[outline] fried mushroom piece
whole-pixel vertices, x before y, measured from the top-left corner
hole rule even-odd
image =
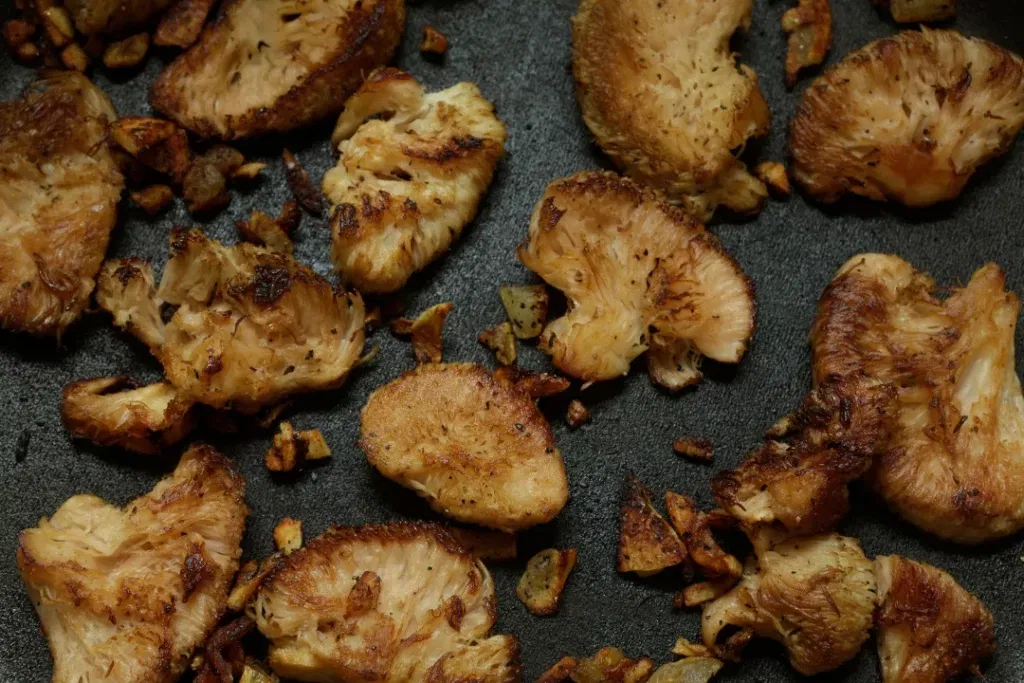
[[[78,318],[88,304],[116,219],[116,208],[125,182],[106,143],[109,124],[117,117],[107,96],[79,73],[51,71],[42,80],[29,87],[19,99],[0,105],[0,264],[0,327],[43,335],[58,335]]]
[[[626,479],[620,504],[618,553],[616,569],[621,573],[633,572],[643,577],[651,576],[666,568],[680,564],[686,559],[686,549],[673,528],[655,508],[651,500],[651,491],[630,471]]]
[[[582,0],[573,22],[573,69],[583,118],[601,147],[626,173],[684,203],[701,221],[709,218],[719,204],[744,213],[759,211],[767,193],[764,184],[750,173],[734,154],[749,139],[767,133],[771,115],[752,68],[737,64],[729,44],[732,34],[751,23],[752,0],[642,0],[626,3],[615,0]]]
[[[576,563],[577,553],[575,549],[562,550],[551,548],[538,553],[529,560],[517,587],[517,596],[532,614],[544,616],[556,613],[558,609],[566,582]]]
[[[966,37],[957,32],[921,29],[875,41],[849,55],[808,86],[790,128],[789,142],[794,177],[813,198],[830,203],[849,192],[876,200],[892,200],[917,208],[955,198],[979,166],[1005,152],[1024,122],[1024,60],[988,41]]]
[[[262,585],[251,610],[261,633],[270,640],[269,665],[283,678],[322,683],[477,680],[481,683],[512,683],[519,680],[518,645],[513,636],[488,636],[496,618],[496,598],[492,578],[481,562],[463,551],[442,528],[429,524],[395,523],[383,526],[335,527],[282,560]]]
[[[585,172],[552,182],[533,212],[527,242],[517,250],[521,261],[551,285],[565,293],[569,303],[567,314],[547,324],[540,338],[540,348],[551,355],[553,363],[566,373],[589,382],[612,379],[628,372],[631,361],[646,352],[650,379],[669,390],[678,390],[700,381],[700,362],[702,355],[724,363],[738,363],[745,352],[754,327],[755,305],[751,281],[716,239],[682,209],[663,202],[655,192],[609,172]]]
[[[750,536],[763,528],[770,528],[777,534],[793,536],[832,531],[848,511],[848,484],[866,474],[876,457],[885,452],[896,411],[895,388],[858,374],[829,377],[807,396],[799,408],[781,420],[769,433],[764,444],[745,458],[735,469],[720,473],[711,481],[717,503],[740,522]]]
[[[878,651],[883,683],[943,683],[965,673],[976,672],[978,663],[992,654],[996,646],[995,632],[992,614],[981,601],[962,587],[947,573],[934,567],[894,555],[875,558],[875,568],[881,605],[876,616]]]
[[[564,683],[568,681],[575,683],[647,683],[654,669],[653,661],[646,656],[636,660],[629,659],[619,648],[606,647],[591,657],[580,660],[570,657],[565,657],[543,674],[537,683]]]
[[[665,496],[666,507],[672,527],[682,542],[685,549],[685,556],[707,577],[715,579],[731,579],[733,584],[742,572],[742,565],[734,556],[724,551],[714,538],[711,526],[712,519],[710,515],[700,510],[692,498],[670,491]],[[719,586],[727,582],[722,581]]]
[[[940,21],[953,18],[956,13],[956,0],[874,0],[874,4],[888,7],[894,20],[899,23],[914,23]]]
[[[207,445],[194,445],[184,454],[176,469],[150,492],[120,509],[90,495],[76,495],[64,503],[50,519],[43,518],[37,527],[20,532],[17,563],[52,649],[55,683],[77,683],[81,681],[174,681],[185,670],[194,649],[205,641],[223,611],[232,577],[238,568],[247,509],[244,500],[244,482],[229,461]]]
[[[414,356],[417,364],[432,363],[440,363],[443,358],[443,342],[442,333],[444,324],[453,307],[452,302],[445,302],[429,307],[415,319],[397,318],[391,325],[392,330],[397,334],[410,336]]]
[[[62,394],[61,419],[73,437],[87,439],[101,446],[117,445],[133,452],[152,455],[183,439],[192,429],[194,422],[191,412],[192,403],[182,398],[173,386],[164,381],[139,388],[125,377],[105,377],[75,382],[65,387]]]
[[[342,110],[346,98],[356,90],[366,74],[389,60],[399,41],[405,21],[405,0],[309,0],[286,2],[271,0],[229,0],[195,44],[166,67],[153,84],[150,95],[151,106],[202,137],[236,139],[299,128]]]
[[[160,46],[172,46],[182,48],[187,48],[197,40],[216,0],[174,0],[172,4],[162,16],[153,36],[153,44]]]
[[[567,503],[568,490],[563,461],[549,426],[527,389],[504,374],[494,374],[475,364],[433,363],[422,365],[374,391],[363,408],[360,445],[371,465],[386,477],[417,492],[436,511],[458,521],[472,523],[504,531],[516,531],[552,520]]]
[[[896,256],[864,253],[847,261],[822,295],[811,336],[814,378],[819,384],[830,375],[844,376],[862,371],[875,380],[899,387],[891,438],[869,474],[871,484],[895,511],[920,528],[955,542],[976,543],[1003,537],[1024,527],[1024,400],[1015,367],[1014,332],[1020,305],[1017,296],[1005,290],[1005,274],[993,263],[979,269],[964,288],[953,288],[947,298],[938,298],[934,281]]]
[[[265,453],[265,464],[268,470],[274,472],[289,472],[308,461],[322,460],[331,456],[331,451],[325,439],[320,431],[315,429],[296,432],[290,422],[280,422],[278,433],[274,435],[272,447]]]
[[[782,27],[788,42],[785,67],[786,71],[786,85],[791,88],[795,85],[800,69],[821,64],[824,60],[831,44],[832,30],[832,20],[830,0],[798,0],[798,6],[785,11],[782,20]]]
[[[387,293],[401,289],[411,276],[447,251],[476,213],[481,200],[492,179],[507,136],[503,123],[496,117],[493,106],[473,83],[463,82],[438,92],[426,94],[421,84],[406,73],[392,68],[377,70],[347,102],[331,139],[341,155],[337,165],[324,175],[323,192],[331,204],[332,259],[343,280],[364,292]]]
[[[827,534],[789,540],[772,547],[757,548],[757,562],[750,564],[741,582],[730,592],[707,605],[702,614],[702,636],[706,647],[715,648],[720,634],[730,626],[751,629],[757,636],[775,639],[785,646],[792,666],[802,674],[811,675],[835,669],[856,655],[871,629],[876,597],[876,583],[871,561],[866,558],[856,540],[834,534]]]
[[[98,34],[121,34],[146,26],[162,13],[174,0],[65,0],[64,4],[70,13],[79,32],[87,36]],[[49,5],[52,3],[37,3],[37,5]]]
[[[205,237],[200,230],[175,229],[170,235],[171,254],[158,289],[154,292],[151,268],[135,260],[108,261],[103,270],[96,302],[114,315],[114,324],[127,329],[144,341],[162,364],[168,381],[187,399],[217,408],[233,408],[248,415],[297,393],[331,389],[343,384],[364,346],[364,307],[360,296],[336,291],[327,280],[289,257],[245,243],[227,247]],[[167,305],[174,311],[166,325],[160,314]]]

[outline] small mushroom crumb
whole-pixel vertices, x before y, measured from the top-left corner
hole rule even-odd
[[[511,365],[515,363],[517,356],[516,340],[512,330],[512,325],[507,321],[480,333],[477,340],[495,352],[496,359],[503,365]]]
[[[155,184],[147,187],[139,191],[130,193],[132,202],[150,216],[155,216],[164,211],[170,205],[173,200],[173,194],[172,190],[169,186],[161,184]]]
[[[280,679],[274,674],[267,671],[261,666],[250,660],[246,660],[242,673],[238,680],[238,683],[279,683]]]
[[[29,41],[20,45],[15,49],[14,54],[15,58],[23,65],[27,65],[35,63],[40,57],[41,53],[38,47],[35,43]]]
[[[673,606],[677,608],[690,608],[702,605],[718,598],[727,593],[737,581],[733,576],[723,578],[699,582],[685,587],[676,597],[673,602]]]
[[[76,43],[71,43],[65,47],[61,53],[60,58],[63,65],[68,69],[80,72],[85,72],[89,65],[89,59],[83,48]]]
[[[187,48],[197,40],[207,18],[216,0],[176,0],[162,16],[154,34],[153,41],[155,45]]]
[[[301,212],[296,202],[287,200],[279,216],[275,219],[258,210],[254,210],[250,217],[247,221],[236,221],[236,228],[241,238],[248,242],[265,247],[272,251],[290,256],[293,252],[293,245],[291,237],[301,220]]]
[[[36,30],[34,26],[28,22],[21,19],[14,19],[4,22],[2,29],[3,38],[9,50],[14,52],[23,45],[29,42],[34,35]]]
[[[255,596],[264,581],[276,567],[281,557],[280,553],[275,553],[260,561],[252,560],[241,566],[236,577],[235,582],[227,598],[226,605],[229,610],[236,612],[242,612]]]
[[[574,658],[569,656],[565,656],[554,665],[542,674],[536,683],[565,683],[571,680],[572,673],[578,668],[579,662]]]
[[[525,285],[521,286],[503,286],[499,288],[499,294],[516,337],[522,340],[535,338],[541,334],[547,318],[548,306],[548,294],[545,285]]]
[[[286,182],[295,198],[304,209],[311,214],[320,217],[323,213],[323,197],[321,191],[313,184],[305,170],[290,150],[284,149],[282,156],[285,167]]]
[[[670,652],[681,657],[707,657],[716,655],[712,649],[707,646],[700,643],[694,643],[683,637],[679,637]]]
[[[575,429],[581,426],[590,420],[590,412],[581,401],[574,399],[569,404],[567,411],[566,420],[569,427]]]
[[[242,181],[251,181],[258,177],[262,171],[266,168],[267,164],[263,162],[246,162],[237,168],[231,175],[231,180]]]
[[[230,196],[227,192],[225,177],[214,164],[200,157],[190,167],[183,181],[183,194],[189,214],[206,213],[218,211],[229,205]]]
[[[573,657],[564,657],[541,676],[537,683],[605,683],[613,682],[632,683],[644,683],[655,680],[651,677],[654,670],[653,661],[646,656],[636,660],[630,660],[619,648],[605,647],[591,657],[580,660]],[[658,679],[656,683],[668,683],[672,681],[688,681],[692,678],[663,677]],[[702,679],[692,679],[696,683]]]
[[[651,500],[651,492],[634,474],[628,473],[620,505],[619,535],[617,571],[621,573],[633,572],[642,577],[651,576],[669,567],[681,564],[687,557],[686,548],[674,529],[654,507]]]
[[[785,167],[782,163],[773,161],[766,161],[757,165],[755,172],[756,176],[769,187],[772,192],[779,196],[789,196],[792,192],[788,176]]]
[[[123,40],[109,44],[104,51],[102,60],[104,65],[112,69],[130,68],[139,65],[144,59],[149,47],[150,38],[148,33],[139,33]]]
[[[578,552],[574,549],[561,550],[557,549],[545,549],[530,559],[517,587],[517,597],[533,615],[551,615],[557,612],[562,594],[569,575],[575,566]]]
[[[434,363],[440,363],[443,358],[442,330],[445,321],[453,307],[451,301],[431,306],[414,320],[403,318],[398,318],[391,323],[391,330],[398,335],[409,335],[417,364]]]
[[[273,445],[265,454],[265,464],[268,470],[275,472],[287,472],[306,461],[318,460],[330,457],[331,452],[322,434],[317,429],[295,432],[293,426],[288,422],[280,422],[279,433],[274,436]]]
[[[448,40],[446,36],[436,29],[429,25],[424,25],[423,37],[419,49],[421,53],[438,55],[442,55],[446,53],[448,49]]]
[[[69,13],[64,7],[55,5],[48,7],[40,13],[41,22],[47,39],[57,48],[63,48],[74,38],[74,28]]]
[[[273,531],[274,542],[277,549],[285,555],[288,555],[301,547],[303,542],[301,521],[286,517],[279,522],[275,527]]]
[[[673,444],[673,450],[677,453],[697,462],[708,463],[712,461],[713,457],[713,448],[712,444],[709,440],[705,439],[690,437],[679,437]]]
[[[213,165],[223,176],[228,177],[232,176],[242,165],[245,161],[244,156],[236,149],[228,145],[222,144],[216,144],[209,148],[200,158],[200,159]]]

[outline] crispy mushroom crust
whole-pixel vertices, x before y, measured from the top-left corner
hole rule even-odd
[[[752,68],[737,63],[728,43],[733,33],[750,23],[752,0],[639,0],[627,3],[616,0],[582,0],[573,22],[573,69],[584,120],[602,148],[626,173],[681,200],[703,220],[720,204],[739,212],[758,212],[767,194],[764,184],[750,174],[733,153],[750,139],[768,132],[770,113]]]
[[[947,573],[929,565],[912,561],[901,556],[891,555],[875,558],[875,569],[881,603],[876,618],[879,659],[884,683],[944,683],[963,673],[976,672],[978,663],[992,654],[996,647],[993,616],[981,601],[962,587]]]
[[[1005,290],[1005,275],[994,263],[980,268],[964,288],[954,288],[948,298],[938,299],[934,281],[894,255],[865,254],[854,257],[842,267],[821,298],[811,336],[815,379],[819,384],[830,375],[844,376],[863,371],[872,379],[899,387],[892,436],[869,475],[871,483],[894,510],[916,525],[939,536],[962,543],[976,543],[1003,537],[1024,527],[1024,398],[1015,368],[1014,333],[1020,305],[1017,296]]]
[[[686,548],[677,533],[653,505],[650,490],[630,471],[625,481],[619,507],[619,537],[616,570],[621,573],[634,572],[643,577],[654,575],[666,568],[681,564],[687,557]]]
[[[876,597],[876,582],[871,561],[865,557],[856,540],[833,534],[792,539],[771,547],[757,548],[757,563],[751,563],[741,582],[730,592],[706,606],[702,618],[702,636],[706,646],[713,648],[723,630],[730,626],[752,629],[756,635],[777,640],[786,647],[790,662],[800,673],[811,675],[835,669],[856,655],[871,629]]]
[[[105,94],[79,73],[52,71],[15,101],[0,104],[0,302],[0,327],[33,333],[58,335],[80,316],[89,301],[116,218],[116,207],[125,182],[106,144],[107,128],[117,115]]]
[[[473,523],[505,531],[521,530],[552,520],[567,503],[568,490],[563,462],[549,426],[528,391],[504,374],[494,375],[477,364],[430,364],[423,365],[376,390],[363,408],[360,445],[372,465],[385,476],[419,493],[434,510],[458,521]]]
[[[344,280],[364,292],[385,293],[401,289],[412,275],[446,252],[473,218],[504,151],[506,131],[490,103],[473,83],[464,82],[429,95],[411,75],[390,67],[371,74],[359,91],[348,100],[331,139],[341,155],[337,165],[323,176],[323,191],[333,207],[331,221],[333,262]]]
[[[154,108],[201,136],[234,139],[299,128],[342,110],[346,98],[356,90],[366,74],[389,60],[400,39],[405,21],[405,0],[229,0],[191,48],[169,65],[154,82],[149,97]]]
[[[611,172],[585,172],[552,182],[533,212],[527,241],[518,248],[519,260],[554,287],[563,291],[569,301],[568,313],[546,325],[538,343],[560,370],[586,381],[609,380],[627,373],[631,362],[646,351],[651,380],[674,391],[700,381],[699,365],[702,355],[724,363],[738,363],[745,352],[754,328],[755,305],[752,282],[716,239],[682,209],[663,202],[655,192]]]
[[[357,362],[364,345],[364,305],[359,295],[337,292],[328,281],[289,257],[247,243],[226,247],[205,237],[199,230],[175,229],[171,234],[171,255],[156,292],[150,267],[132,259],[107,262],[102,273],[96,301],[113,314],[115,324],[128,330],[144,341],[162,364],[168,381],[187,399],[219,408],[231,407],[247,414],[297,393],[335,388],[341,385]],[[177,307],[166,325],[159,314],[163,306]]]
[[[955,31],[905,31],[871,43],[843,59],[808,86],[790,128],[789,141],[793,175],[808,193],[820,201],[831,202],[848,192],[879,200],[891,199],[916,208],[955,198],[978,167],[1006,151],[1024,122],[1024,60],[988,41],[966,37]]]
[[[92,495],[76,495],[64,503],[50,519],[43,518],[37,527],[20,532],[17,563],[52,649],[54,665],[53,683],[114,682],[165,683],[176,680],[186,668],[193,650],[204,642],[223,612],[231,580],[238,567],[247,509],[244,500],[244,482],[231,463],[208,445],[191,446],[174,471],[147,494],[119,509]]]
[[[496,599],[492,578],[481,562],[465,552],[444,529],[430,524],[396,523],[383,526],[335,527],[284,558],[262,585],[251,611],[262,634],[270,640],[269,663],[276,673],[290,679],[328,683],[431,681],[475,681],[481,683],[511,683],[520,680],[517,641],[512,636],[488,636],[496,618]]]

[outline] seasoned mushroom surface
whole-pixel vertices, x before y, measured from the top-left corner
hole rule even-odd
[[[784,645],[794,668],[807,676],[835,669],[856,655],[871,629],[876,597],[876,582],[871,561],[866,558],[856,540],[833,534],[790,539],[772,547],[757,548],[757,562],[749,567],[741,582],[730,592],[706,606],[702,618],[702,634],[705,645],[714,647],[720,633],[729,626],[752,629],[756,635],[775,639]]]
[[[270,640],[269,663],[277,674],[290,679],[328,683],[431,681],[474,681],[480,683],[512,683],[519,680],[518,647],[514,636],[488,636],[497,616],[493,580],[482,563],[468,554],[442,528],[429,524],[396,523],[383,526],[335,527],[282,560],[261,587],[252,609],[259,631]]]
[[[175,229],[170,238],[172,256],[165,267],[159,288],[154,291],[150,266],[133,259],[108,262],[103,269],[96,301],[114,315],[114,322],[143,340],[162,364],[168,381],[187,399],[219,408],[228,407],[250,413],[297,393],[340,387],[357,361],[364,345],[364,305],[358,294],[338,293],[327,280],[289,257],[247,243],[226,247],[205,237],[199,230]],[[166,305],[177,308],[166,325],[159,312]]]
[[[663,202],[656,193],[630,180],[608,172],[585,172],[552,182],[532,215],[527,242],[519,248],[518,256],[525,265],[566,295],[569,305],[567,314],[548,323],[541,335],[539,345],[562,371],[586,381],[608,380],[628,373],[631,361],[646,352],[651,380],[674,391],[699,382],[702,355],[724,363],[738,363],[744,354],[754,327],[755,305],[751,281],[713,235],[681,209]]]
[[[332,205],[332,260],[344,280],[365,292],[392,292],[404,286],[411,275],[445,253],[475,215],[481,199],[491,181],[506,140],[506,128],[495,115],[494,108],[473,83],[464,82],[430,95],[408,74],[391,68],[374,72],[348,102],[331,139],[341,155],[337,165],[323,176],[323,191]]]
[[[511,532],[552,520],[566,504],[568,492],[563,462],[549,426],[528,391],[503,374],[496,376],[477,364],[425,364],[374,391],[362,412],[361,445],[370,463],[383,475],[419,493],[437,512],[456,519]]]
[[[18,100],[0,104],[0,300],[0,323],[4,328],[57,335],[78,318],[88,304],[116,219],[116,206],[125,183],[105,142],[109,125],[117,116],[107,96],[78,72],[53,72],[28,89]]]
[[[737,64],[729,44],[732,34],[750,23],[752,0],[637,0],[629,3],[616,0],[582,0],[573,23],[573,67],[583,118],[602,148],[626,173],[682,201],[701,218],[708,218],[718,204],[740,212],[758,211],[767,193],[764,183],[752,176],[734,154],[748,139],[766,134],[771,116],[752,68]]]
[[[957,583],[949,574],[934,567],[895,555],[875,558],[875,567],[881,604],[876,619],[878,627],[878,652],[884,683],[944,683],[961,674],[976,671],[977,664],[995,651],[996,644],[993,617],[983,603]]]
[[[964,288],[954,288],[946,299],[938,298],[934,281],[894,255],[865,254],[849,259],[823,294],[812,333],[815,380],[863,371],[873,379],[899,387],[892,438],[870,474],[872,484],[893,509],[919,527],[950,540],[972,544],[1001,537],[1024,528],[1024,398],[1015,368],[1014,334],[1020,303],[1015,294],[1005,291],[1005,275],[994,263],[980,268]]]
[[[229,0],[193,46],[174,61],[156,78],[150,93],[151,103],[156,109],[201,136],[234,139],[298,128],[342,110],[346,98],[357,89],[366,74],[389,60],[400,39],[406,17],[403,0]]]
[[[53,683],[172,683],[182,674],[194,649],[204,642],[222,614],[231,580],[238,568],[247,509],[244,500],[244,482],[229,461],[209,446],[197,445],[186,451],[176,469],[149,493],[119,509],[92,495],[76,495],[64,503],[53,516],[20,533],[17,563],[50,644],[54,665]]]
[[[830,203],[848,192],[879,200],[891,199],[913,207],[926,206],[956,197],[979,166],[1006,151],[1024,122],[1024,59],[986,41],[965,37],[956,31],[907,31],[871,43],[843,59],[808,87],[789,129],[793,176],[814,198]]]

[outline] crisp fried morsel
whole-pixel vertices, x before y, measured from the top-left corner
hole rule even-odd
[[[315,216],[321,216],[323,212],[323,195],[312,182],[304,168],[297,159],[288,149],[284,149],[282,156],[285,168],[286,181],[295,199],[306,211]]]
[[[567,580],[576,563],[577,553],[575,549],[560,550],[551,548],[541,551],[530,559],[517,587],[517,597],[533,615],[551,615],[557,612]]]
[[[456,527],[448,527],[448,532],[459,544],[466,551],[484,561],[501,561],[517,559],[517,538],[516,534],[478,528]]]
[[[160,46],[170,46],[186,48],[193,44],[198,38],[216,0],[175,0],[161,18],[153,37],[153,44]]]
[[[65,0],[64,4],[71,13],[76,27],[83,34],[87,36],[95,34],[121,34],[144,26],[149,23],[175,0]],[[39,1],[37,5],[51,5]]]
[[[587,381],[608,380],[626,374],[634,358],[646,352],[652,381],[675,391],[700,381],[699,363],[702,355],[727,364],[740,362],[754,328],[755,306],[751,281],[717,240],[681,208],[664,203],[655,192],[609,172],[585,172],[551,183],[532,215],[527,243],[518,248],[519,259],[569,299],[569,313],[547,324],[539,346],[552,356],[554,364],[568,374]]]
[[[446,36],[436,29],[429,25],[424,25],[423,36],[419,48],[421,53],[438,55],[442,55],[446,53],[448,49],[448,40]]]
[[[31,66],[36,64],[40,58],[42,54],[38,46],[33,42],[29,41],[21,44],[14,51],[14,58],[21,64],[27,66]]]
[[[4,22],[2,26],[2,35],[6,45],[10,51],[14,52],[18,48],[31,40],[36,33],[37,27],[31,23],[22,19],[11,19]]]
[[[516,338],[525,340],[538,337],[543,330],[547,319],[549,300],[547,289],[545,285],[508,285],[499,287],[499,294]]]
[[[355,91],[367,73],[388,61],[398,43],[405,20],[405,0],[310,0],[299,3],[284,3],[273,0],[230,0],[197,42],[167,67],[155,81],[149,95],[153,107],[203,137],[234,139],[299,128],[340,111],[347,97]]]
[[[247,660],[244,665],[242,673],[238,680],[238,683],[279,683],[279,679],[273,674],[268,672],[257,663]]]
[[[103,64],[107,67],[113,69],[129,68],[138,66],[143,60],[149,47],[150,38],[148,33],[140,33],[110,44],[105,49],[102,56]]]
[[[85,72],[89,65],[89,60],[88,56],[82,48],[77,43],[71,43],[62,50],[60,56],[61,62],[66,68],[80,72]]]
[[[275,553],[258,562],[254,560],[248,562],[240,567],[233,586],[228,596],[226,603],[227,609],[236,612],[243,611],[254,598],[261,585],[276,567],[282,556],[280,553]]]
[[[728,576],[726,577],[693,583],[685,587],[673,600],[673,606],[677,608],[690,608],[702,605],[720,597],[729,591],[736,583],[737,577]]]
[[[150,492],[120,510],[91,495],[74,495],[50,518],[20,533],[17,562],[53,653],[55,683],[176,680],[188,664],[193,650],[205,641],[223,611],[231,579],[237,569],[247,509],[244,502],[244,482],[228,460],[207,445],[190,447],[174,471]]]
[[[87,306],[116,218],[116,207],[125,182],[105,142],[109,123],[117,117],[107,96],[77,72],[50,72],[45,79],[30,87],[20,99],[0,105],[0,299],[0,327],[40,334],[60,334]]]
[[[40,3],[43,5],[36,8],[39,20],[42,26],[44,35],[55,48],[62,48],[73,39],[75,30],[68,12],[63,6],[58,5],[46,6],[50,3]]]
[[[641,0],[625,3],[615,0],[582,0],[573,22],[573,67],[583,118],[604,151],[628,174],[684,203],[701,219],[708,218],[719,204],[740,212],[758,212],[767,194],[764,184],[751,175],[734,154],[749,139],[767,133],[771,115],[752,68],[737,64],[729,43],[736,29],[750,24],[752,0]]]
[[[686,550],[678,535],[652,504],[650,490],[630,472],[626,479],[620,504],[617,572],[634,572],[641,576],[649,576],[681,563],[686,559]]]
[[[413,320],[400,318],[392,322],[391,327],[396,334],[411,336],[411,342],[413,351],[417,364],[434,363],[440,363],[443,358],[443,347],[442,332],[445,321],[453,307],[452,302],[446,302],[430,307]]]
[[[299,549],[302,545],[302,526],[301,521],[286,517],[279,522],[275,527],[273,531],[274,543],[278,550],[286,556]]]
[[[168,176],[177,183],[181,183],[192,164],[192,156],[186,133],[172,122],[157,117],[120,117],[111,126],[111,136],[115,143],[134,158],[141,165]]]
[[[1024,400],[1015,367],[1014,332],[1020,305],[1017,296],[1005,290],[1005,276],[999,267],[992,263],[977,270],[966,287],[952,289],[948,297],[938,298],[934,281],[896,256],[869,254],[854,257],[845,264],[823,294],[811,336],[814,377],[819,384],[830,375],[845,375],[862,370],[872,379],[899,387],[893,433],[869,476],[874,487],[894,510],[921,528],[956,542],[975,543],[1006,536],[1024,527]]]
[[[383,69],[371,74],[358,92],[349,99],[331,138],[341,155],[338,164],[324,175],[322,190],[332,205],[332,260],[344,280],[364,292],[385,293],[401,289],[412,275],[446,252],[474,216],[503,151],[507,131],[475,84],[464,82],[437,93],[426,94],[422,86],[410,75],[395,69]]]
[[[569,427],[575,429],[581,426],[590,420],[590,412],[582,402],[577,399],[573,399],[569,404],[567,409],[566,420]]]
[[[578,666],[578,661],[574,658],[569,656],[565,656],[542,674],[536,683],[565,683],[571,680],[571,676]]]
[[[271,251],[289,256],[293,255],[293,244],[291,236],[297,229],[301,221],[301,213],[296,202],[289,200],[283,205],[280,215],[275,219],[258,210],[254,210],[247,221],[236,221],[236,228],[241,238],[256,245],[265,247]]]
[[[751,629],[757,636],[776,639],[786,647],[790,662],[801,674],[812,675],[837,668],[857,654],[871,627],[876,597],[876,583],[871,561],[866,558],[856,540],[833,534],[792,539],[771,547],[757,548],[757,562],[750,565],[742,580],[733,590],[705,607],[702,618],[702,634],[705,645],[714,647],[720,634],[730,626]]]
[[[571,385],[569,381],[562,377],[546,373],[534,373],[522,370],[515,366],[501,366],[494,371],[495,379],[502,383],[513,385],[534,399],[546,398],[566,391]]]
[[[875,41],[843,59],[807,88],[790,128],[789,140],[794,178],[816,199],[830,203],[849,192],[877,200],[891,199],[916,208],[955,198],[978,167],[1006,151],[1024,122],[1024,60],[990,42],[965,37],[957,32],[922,29]]]
[[[478,342],[485,345],[494,352],[499,363],[503,365],[511,365],[515,363],[517,356],[516,339],[513,332],[511,323],[506,321],[480,333],[478,337]]]
[[[677,453],[697,462],[708,463],[713,460],[713,446],[710,440],[699,438],[685,436],[676,439],[673,445],[673,450]]]
[[[599,651],[592,657],[577,661],[573,660],[574,666],[563,660],[557,665],[569,669],[569,679],[575,683],[646,683],[654,669],[653,661],[646,657],[635,660],[628,659],[621,649],[608,647]],[[554,681],[559,679],[546,679]]]
[[[691,498],[669,491],[665,498],[667,511],[672,527],[682,541],[686,555],[706,576],[715,578],[719,577],[738,578],[742,572],[742,566],[736,558],[722,549],[711,534],[711,517],[699,509]]]
[[[165,447],[180,441],[190,432],[194,424],[191,413],[192,402],[182,398],[170,384],[163,382],[137,388],[129,379],[117,377],[107,377],[74,382],[63,390],[61,405],[61,418],[73,437],[88,439],[99,445],[106,446],[117,445],[138,453],[155,454]]]
[[[659,667],[648,680],[648,683],[708,683],[718,672],[723,666],[723,662],[711,657],[692,657],[666,664]]]
[[[225,176],[217,169],[216,165],[202,158],[198,158],[191,165],[182,182],[182,196],[191,215],[220,211],[230,203]]]
[[[748,455],[735,469],[718,474],[711,482],[716,501],[751,534],[764,526],[788,535],[805,535],[833,530],[848,511],[848,484],[866,473],[877,456],[885,453],[897,409],[894,388],[856,373],[843,377],[828,377],[809,394],[798,409],[779,422],[769,433],[764,445]]]
[[[265,464],[268,470],[275,472],[290,472],[307,461],[315,461],[330,457],[331,451],[320,431],[315,429],[296,432],[291,424],[285,421],[280,423],[278,432],[274,437],[272,447],[265,453]]]
[[[171,253],[159,289],[154,293],[150,266],[130,259],[105,264],[96,301],[114,315],[114,322],[143,340],[162,364],[168,381],[186,398],[218,408],[232,407],[248,415],[297,393],[335,388],[341,385],[358,360],[364,344],[364,308],[360,296],[336,291],[327,280],[290,258],[245,243],[227,247],[208,239],[200,231],[176,229],[170,234]],[[160,314],[166,304],[174,309],[166,325]]]
[[[496,618],[496,599],[492,579],[481,562],[463,551],[441,527],[424,524],[397,523],[384,526],[336,527],[285,558],[260,590],[252,610],[261,633],[271,641],[268,661],[277,674],[290,679],[326,683],[360,681],[476,681],[480,683],[512,683],[519,680],[518,646],[513,636],[488,636]]]
[[[524,529],[552,520],[566,504],[568,493],[563,462],[550,428],[531,395],[510,377],[491,373],[477,364],[427,364],[421,366],[374,391],[362,411],[361,444],[369,462],[385,476],[421,494],[434,510],[456,520],[508,531]]]
[[[787,10],[782,17],[782,28],[788,37],[786,61],[786,85],[791,88],[795,85],[800,69],[821,64],[824,60],[831,45],[832,31],[832,20],[830,0],[798,0],[798,6]]]
[[[785,167],[781,162],[766,161],[758,164],[754,171],[757,177],[762,180],[773,193],[779,196],[788,197],[792,191],[787,172]]]
[[[940,21],[954,18],[956,11],[956,5],[955,0],[874,0],[875,5],[888,6],[895,21],[901,23],[914,23]]]
[[[878,651],[882,673],[883,683],[943,683],[967,672],[977,673],[977,664],[995,652],[996,644],[993,616],[981,601],[958,584],[949,574],[934,567],[898,556],[892,555],[875,558],[875,568],[881,605],[876,616]]]
[[[146,187],[139,191],[130,193],[131,199],[133,203],[144,211],[148,216],[155,216],[167,209],[173,201],[173,191],[169,186],[161,184],[155,184]]]
[[[263,162],[245,162],[231,174],[231,180],[249,182],[257,178],[260,174],[268,165]]]

